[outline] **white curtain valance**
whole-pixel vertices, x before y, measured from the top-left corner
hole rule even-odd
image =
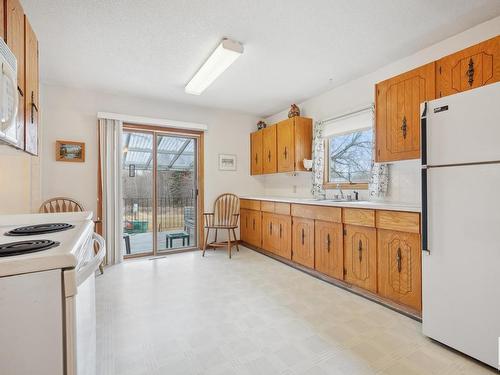
[[[206,124],[187,122],[174,120],[162,119],[139,116],[129,115],[123,114],[102,112],[98,112],[97,116],[99,120],[100,119],[105,119],[121,121],[123,123],[143,125],[148,125],[164,127],[175,128],[187,130],[204,131],[209,130]]]
[[[355,130],[371,128],[373,124],[373,107],[370,106],[357,111],[332,118],[321,122],[323,126],[323,138],[327,138],[333,135],[351,132]]]

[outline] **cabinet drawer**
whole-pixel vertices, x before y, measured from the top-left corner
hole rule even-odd
[[[241,199],[240,202],[240,208],[254,210],[260,211],[261,209],[261,201],[255,200]]]
[[[404,232],[415,233],[420,233],[420,215],[417,213],[404,212],[388,211],[377,211],[376,216],[376,226],[377,228],[393,230]]]
[[[292,216],[313,219],[332,222],[341,222],[341,208],[336,207],[316,206],[311,205],[291,204],[291,212]]]
[[[275,211],[275,203],[273,202],[265,201],[261,201],[261,206],[260,210],[264,212],[274,213]]]
[[[343,222],[346,224],[358,225],[362,226],[375,227],[375,211],[368,209],[355,209],[343,208]]]
[[[275,202],[275,212],[276,214],[285,215],[290,215],[290,204],[288,203]]]

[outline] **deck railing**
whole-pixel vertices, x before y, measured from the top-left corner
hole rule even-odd
[[[194,211],[195,200],[191,197],[159,197],[157,203],[157,219],[158,231],[164,231],[183,228],[194,224]],[[124,224],[124,231],[128,233],[139,233],[152,231],[153,219],[153,199],[149,198],[123,198]]]

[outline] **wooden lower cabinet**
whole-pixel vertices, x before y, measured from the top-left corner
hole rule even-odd
[[[344,277],[345,281],[352,284],[368,290],[374,293],[377,293],[377,237],[375,228],[350,225],[344,225],[344,266],[345,272]]]
[[[262,215],[262,248],[267,251],[271,252],[279,256],[280,243],[279,230],[279,224],[277,221],[276,215],[271,213],[263,212]]]
[[[378,289],[380,295],[396,302],[406,305],[419,311],[421,310],[421,260],[420,239],[419,234],[380,229],[378,232]]]
[[[292,224],[292,260],[302,265],[310,268],[314,268],[315,248],[314,220],[305,218],[293,217]]]
[[[242,241],[254,246],[259,247],[261,246],[261,212],[253,210],[241,209],[240,212],[240,237]]]
[[[315,223],[315,269],[319,272],[323,273],[331,277],[339,279],[343,279],[343,270],[344,266],[343,257],[343,235],[342,224],[317,220]]]

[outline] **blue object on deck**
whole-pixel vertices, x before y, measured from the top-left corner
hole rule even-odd
[[[178,239],[182,239],[182,246],[186,246],[185,242],[187,238],[187,244],[189,247],[190,243],[190,235],[187,233],[183,231],[184,232],[168,233],[166,235],[166,244],[167,248],[173,248],[173,240]]]

